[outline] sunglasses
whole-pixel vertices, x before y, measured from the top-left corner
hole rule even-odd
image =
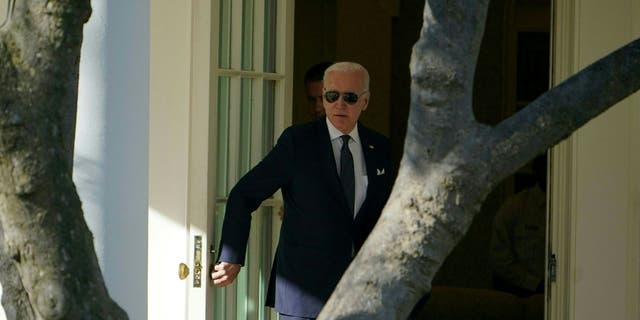
[[[329,91],[325,92],[324,96],[327,102],[332,103],[338,100],[341,94],[344,102],[350,105],[354,105],[359,99],[359,94],[360,96],[363,94],[369,91],[367,90],[366,90],[358,94],[351,92],[345,92],[341,93],[337,91]]]

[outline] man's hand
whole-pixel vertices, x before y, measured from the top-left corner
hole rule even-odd
[[[221,263],[216,264],[213,269],[210,276],[213,281],[214,285],[221,287],[227,286],[233,282],[237,276],[241,268],[241,264],[236,264],[224,262],[219,262]]]

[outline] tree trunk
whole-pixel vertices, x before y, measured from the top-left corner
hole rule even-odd
[[[0,226],[3,231],[4,242],[0,247],[0,266],[4,275],[0,278],[4,289],[3,305],[10,318],[23,319],[127,319],[126,313],[109,297],[99,267],[93,245],[92,235],[84,221],[81,204],[72,181],[68,131],[68,116],[76,111],[79,60],[83,26],[91,12],[89,0],[24,0],[16,2],[10,20],[0,30]]]
[[[17,270],[11,258],[7,253],[5,248],[3,231],[2,230],[2,226],[0,223],[0,282],[3,290],[2,297],[2,305],[6,316],[8,320],[21,319],[34,319],[33,309],[31,307],[27,293],[22,284]]]
[[[412,78],[412,101],[403,157],[393,191],[374,230],[346,272],[318,319],[405,319],[417,301],[430,290],[434,274],[467,230],[485,198],[495,185],[537,155],[557,143],[591,119],[640,88],[640,40],[635,41],[595,63],[537,99],[525,109],[493,128],[484,126],[474,121],[471,104],[474,71],[487,10],[488,0],[427,0],[424,11],[424,24],[420,38],[414,47],[411,64]]]

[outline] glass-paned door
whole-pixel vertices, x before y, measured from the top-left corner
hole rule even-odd
[[[289,121],[291,95],[290,90],[292,70],[291,44],[293,25],[293,0],[219,0],[214,3],[213,32],[213,44],[218,47],[212,51],[212,111],[214,115],[212,138],[214,145],[215,174],[214,183],[216,202],[214,213],[214,247],[218,247],[228,194],[239,178],[261,160],[273,146],[275,140]],[[276,319],[276,315],[271,309],[264,307],[269,276],[280,223],[277,213],[282,202],[276,196],[265,201],[253,215],[251,230],[245,265],[233,285],[214,289],[213,309],[214,319]]]

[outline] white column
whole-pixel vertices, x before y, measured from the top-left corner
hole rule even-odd
[[[74,163],[74,179],[82,202],[86,220],[93,233],[96,252],[110,295],[128,314],[131,319],[147,319],[147,257],[148,191],[149,37],[149,0],[91,0],[93,14],[85,26],[80,68],[80,75]]]

